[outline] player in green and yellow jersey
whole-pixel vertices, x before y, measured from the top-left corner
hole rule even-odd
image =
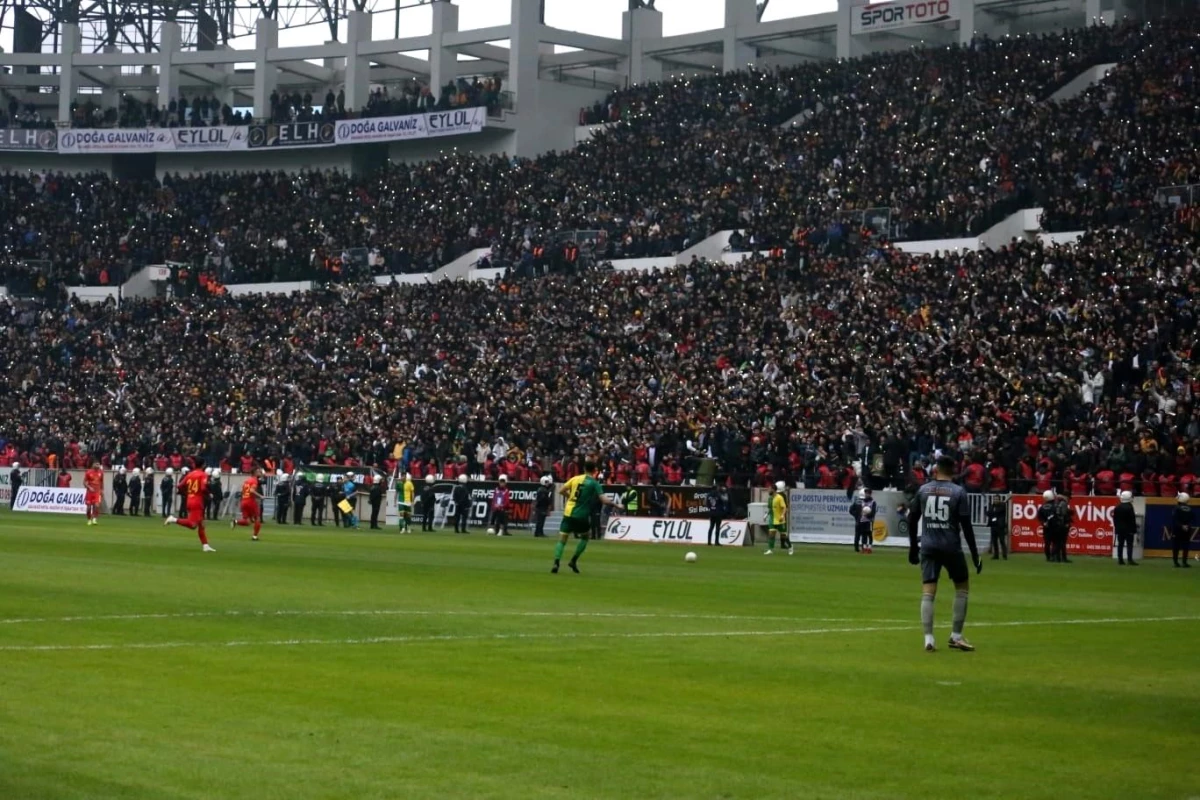
[[[777,534],[782,546],[786,547],[788,554],[793,556],[794,552],[788,532],[788,513],[787,502],[785,498],[786,484],[782,481],[778,481],[773,487],[768,501],[767,518],[769,537],[768,549],[763,553],[768,556],[773,552]]]
[[[577,562],[586,549],[591,531],[591,515],[598,504],[620,507],[615,501],[604,495],[602,486],[596,478],[597,465],[589,460],[584,466],[583,474],[573,477],[564,484],[559,493],[566,499],[560,529],[559,541],[556,546],[552,573],[558,573],[568,538],[573,534],[578,540],[576,550],[568,565],[575,573],[579,573]]]
[[[406,472],[403,477],[403,481],[398,481],[397,493],[400,533],[409,533],[413,509],[415,501],[415,487],[411,473]]]

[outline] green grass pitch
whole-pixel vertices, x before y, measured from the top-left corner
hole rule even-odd
[[[553,539],[378,533],[267,526],[260,543],[217,523],[209,528],[217,554],[202,554],[194,533],[150,521],[107,517],[90,529],[81,518],[10,514],[0,510],[0,799],[154,799],[613,798],[1006,798],[1172,798],[1200,798],[1200,568],[1184,571],[1158,560],[1132,570],[1098,559],[1053,566],[1032,555],[992,563],[974,580],[967,634],[979,651],[967,654],[946,650],[952,592],[945,582],[938,603],[938,653],[921,651],[918,574],[899,551],[858,557],[847,549],[812,547],[764,558],[759,548],[700,549],[698,563],[685,564],[683,548],[594,542],[582,562],[583,574],[549,574]]]

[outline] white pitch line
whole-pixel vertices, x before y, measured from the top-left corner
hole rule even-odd
[[[476,610],[439,610],[382,609],[378,610],[296,610],[250,611],[239,610],[111,615],[84,615],[30,618],[0,618],[0,625],[9,625],[109,621],[124,621],[205,618],[248,618],[346,616],[408,616],[437,617],[441,616],[492,617],[610,618],[617,619],[691,619],[700,620],[804,622],[852,622],[901,623],[907,620],[893,619],[830,618],[805,618],[770,616],[719,615],[619,612],[583,612]]]
[[[219,642],[202,642],[188,641],[75,645],[16,645],[0,646],[0,652],[37,652],[177,649],[326,646],[359,646],[363,645],[482,641],[537,640],[629,639],[806,636],[845,633],[899,632],[917,630],[916,624],[899,626],[868,626],[796,629],[683,632],[627,632],[623,633],[587,632],[410,635],[333,639],[238,640]],[[975,623],[972,628],[1034,626],[1154,623],[1200,620],[1200,616],[1174,616],[1168,617],[1041,620]]]

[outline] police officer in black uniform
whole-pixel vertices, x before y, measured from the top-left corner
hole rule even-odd
[[[1138,566],[1133,557],[1133,545],[1135,536],[1137,532],[1137,523],[1136,512],[1132,504],[1133,494],[1129,491],[1122,491],[1119,495],[1119,504],[1114,510],[1113,515],[1114,535],[1115,539],[1119,565],[1127,564],[1134,566]]]
[[[1195,526],[1193,510],[1190,505],[1190,495],[1180,492],[1177,496],[1177,504],[1172,515],[1172,556],[1175,567],[1190,568],[1189,556],[1190,542]]]
[[[163,518],[170,516],[173,509],[175,482],[173,468],[168,467],[167,471],[160,483],[160,491],[161,495],[160,502],[161,513]]]
[[[467,475],[460,475],[452,493],[452,499],[455,507],[454,522],[455,533],[469,533],[468,526],[470,507],[470,493]]]
[[[535,538],[545,538],[544,528],[546,519],[553,506],[553,489],[551,477],[547,475],[542,477],[535,498],[535,529],[534,534]]]
[[[305,475],[300,475],[296,479],[293,501],[293,525],[301,525],[303,521],[303,514],[305,505],[311,493],[311,487]]]
[[[368,498],[371,510],[370,523],[370,529],[376,530],[380,527],[378,523],[380,510],[384,499],[384,481],[375,476],[370,487]]]
[[[148,518],[151,513],[155,486],[154,481],[154,471],[148,467],[145,471],[142,487],[143,497],[143,515]]]
[[[658,477],[657,476],[652,479],[652,485],[647,496],[647,503],[650,515],[656,517],[663,517],[667,516],[669,508],[669,502],[666,493],[660,486]]]
[[[19,489],[21,488],[23,481],[19,462],[14,464],[10,474],[10,510],[14,509]]]
[[[224,489],[221,478],[221,473],[217,468],[213,468],[213,473],[209,480],[210,519],[217,520],[219,517],[221,507],[224,497]]]
[[[125,515],[124,506],[128,489],[128,483],[124,467],[118,467],[112,481],[112,486],[115,498],[112,511],[114,515]]]
[[[342,527],[342,519],[343,515],[339,505],[343,497],[341,491],[341,487],[343,482],[340,475],[335,475],[330,477],[330,481],[327,487],[327,492],[332,520],[334,527]]]
[[[432,532],[434,529],[434,516],[436,505],[435,477],[427,474],[424,485],[420,493],[420,500],[422,508],[422,531]]]
[[[321,479],[326,476],[318,476],[311,489],[310,498],[311,509],[310,510],[310,525],[317,526],[323,526],[325,515],[326,490],[327,486]]]
[[[721,487],[714,486],[707,494],[705,502],[709,518],[709,523],[707,535],[707,546],[721,546],[720,539],[720,531],[724,521],[724,504],[721,497]]]
[[[129,508],[131,516],[138,516],[140,511],[141,504],[142,482],[139,468],[134,468],[128,482],[128,488]]]

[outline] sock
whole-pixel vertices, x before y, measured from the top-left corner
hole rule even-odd
[[[934,604],[935,596],[928,594],[922,594],[921,603],[921,617],[924,634],[928,637],[933,637],[934,619]]]
[[[776,537],[773,532],[769,537],[768,546],[767,550],[774,550]]]
[[[578,542],[571,561],[575,563],[587,548],[588,544],[588,539],[582,537]]]
[[[260,522],[255,522],[253,528],[253,535],[257,537],[261,529],[262,523]]]
[[[554,558],[556,562],[560,561],[564,553],[566,544],[565,539],[560,539],[558,543],[555,545]]]
[[[208,540],[203,526],[201,525],[198,529],[198,535],[202,545],[208,545]]]
[[[235,521],[235,525],[244,527],[245,526],[249,526],[250,522],[246,519],[242,518]]]
[[[962,630],[966,618],[968,605],[968,590],[956,590],[953,606],[952,631],[952,638],[957,639],[962,637]]]

